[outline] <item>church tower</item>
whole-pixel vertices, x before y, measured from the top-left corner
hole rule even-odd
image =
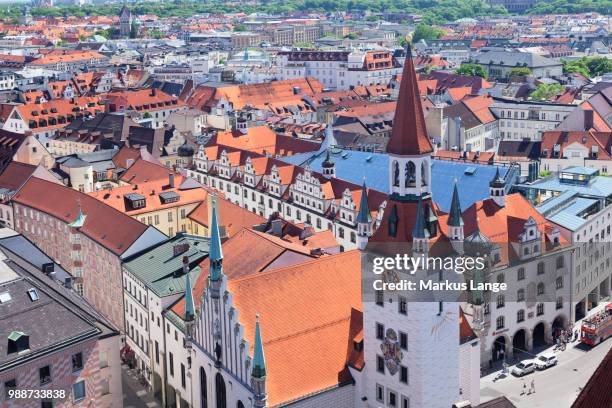
[[[505,190],[506,184],[504,178],[500,176],[499,167],[497,167],[496,173],[494,177],[489,184],[490,188],[490,198],[500,207],[505,207],[505,196],[506,192]]]
[[[445,248],[451,252],[446,238],[439,227],[438,206],[432,201],[431,186],[431,171],[433,147],[427,133],[412,55],[410,48],[405,61],[391,136],[386,148],[389,156],[389,195],[380,225],[370,238],[364,253],[362,268],[364,348],[365,365],[360,378],[356,406],[377,407],[381,406],[410,407],[450,407],[460,399],[459,364],[459,304],[442,301],[438,294],[427,290],[393,290],[377,289],[375,282],[391,283],[406,280],[415,282],[432,280],[437,281],[441,273],[424,270],[409,271],[398,266],[388,269],[377,275],[369,261],[376,258],[417,257],[430,256],[435,246]]]
[[[360,202],[359,211],[357,217],[357,245],[360,250],[364,250],[372,233],[372,219],[369,208],[367,197],[367,192],[366,183],[364,177]]]
[[[464,233],[464,225],[457,186],[455,181],[453,192],[447,225],[448,225],[449,237],[451,244],[455,251],[461,255],[464,251],[463,247]]]
[[[132,13],[128,7],[124,5],[120,11],[119,17],[120,29],[120,35],[122,38],[126,38],[130,37],[132,27],[133,19]]]

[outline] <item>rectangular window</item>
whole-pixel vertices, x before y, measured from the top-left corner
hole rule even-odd
[[[51,382],[51,369],[49,365],[42,367],[39,370],[39,375],[40,385],[42,385],[47,384]]]
[[[6,400],[11,399],[9,396],[9,391],[11,390],[15,391],[17,387],[16,383],[16,379],[10,379],[12,380],[5,381],[4,384],[5,394],[5,398]]]
[[[378,384],[376,386],[376,397],[377,401],[382,402],[384,402],[384,387]]]
[[[381,356],[377,356],[377,371],[384,374],[385,370],[385,365],[384,358]]]
[[[78,402],[86,398],[86,394],[85,381],[83,380],[73,384],[73,396],[74,402]]]
[[[407,384],[408,384],[408,368],[404,366],[400,366],[400,382]]]
[[[375,301],[377,306],[384,306],[384,295],[382,290],[376,290],[375,293],[376,299]]]
[[[83,355],[81,352],[72,355],[72,371],[75,372],[83,369]]]
[[[170,374],[173,378],[174,374],[173,356],[172,352],[169,352],[169,368]]]
[[[379,323],[376,323],[376,338],[380,340],[384,339],[384,325]]]
[[[159,344],[157,340],[155,340],[155,358],[156,364],[159,364]]]
[[[398,310],[400,314],[402,314],[406,315],[407,313],[407,301],[405,297],[401,297],[400,295],[398,302]]]
[[[397,405],[397,396],[395,392],[391,391],[389,391],[388,398],[388,403],[389,407],[396,407]]]
[[[407,334],[403,332],[399,332],[399,338],[400,348],[407,350],[407,345],[408,347],[407,340]]]
[[[185,368],[184,364],[181,363],[181,384],[184,389],[186,386],[186,381]]]

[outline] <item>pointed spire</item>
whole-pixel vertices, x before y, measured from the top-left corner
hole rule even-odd
[[[72,223],[68,224],[69,227],[76,228],[81,228],[84,224],[86,220],[87,216],[82,212],[81,202],[80,197],[78,200],[77,198],[77,203],[79,210],[79,211],[76,218],[75,219]]]
[[[333,167],[334,165],[334,163],[331,157],[330,149],[327,149],[325,159],[322,164],[322,167]]]
[[[368,223],[371,221],[371,217],[367,197],[367,189],[366,187],[365,176],[363,180],[361,199],[360,204],[357,220],[358,223]]]
[[[209,254],[210,264],[210,279],[213,281],[217,281],[221,279],[222,272],[221,267],[221,263],[223,258],[222,249],[217,217],[216,206],[213,206],[212,211],[212,217],[210,240],[210,250]]]
[[[462,214],[459,197],[457,186],[457,182],[455,181],[451,204],[448,221],[447,220],[447,225],[457,227],[463,226],[464,224],[461,214]]]
[[[425,239],[429,238],[429,232],[426,227],[425,217],[423,208],[423,204],[422,197],[419,197],[416,218],[412,236],[417,239]]]
[[[185,277],[185,313],[184,320],[187,322],[193,321],[195,318],[195,306],[193,296],[193,290],[190,276],[190,272],[187,270]]]
[[[428,154],[434,151],[427,133],[420,97],[415,69],[410,46],[408,46],[407,54],[403,70],[399,93],[393,124],[392,134],[387,145],[387,153],[402,155],[421,155]]]
[[[497,167],[496,165],[496,171],[495,175],[491,181],[490,184],[492,186],[496,186],[501,187],[505,186],[505,181],[503,177],[501,176],[498,165]]]
[[[263,347],[263,343],[261,335],[259,318],[259,314],[256,315],[256,320],[254,350],[252,376],[256,378],[261,378],[266,376],[266,366],[264,352]]]

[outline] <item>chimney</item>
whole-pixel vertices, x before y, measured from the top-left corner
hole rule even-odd
[[[594,113],[592,109],[585,109],[584,112],[584,129],[585,131],[589,131],[593,127],[593,123]]]
[[[277,218],[271,221],[271,234],[278,237],[282,237],[282,235],[283,221],[279,218]]]
[[[151,91],[150,96],[154,96],[153,97],[157,95],[157,91],[156,88],[152,88]]]
[[[183,256],[182,261],[182,269],[184,274],[187,274],[189,271],[189,260],[188,256]]]
[[[175,176],[174,173],[169,173],[169,188],[174,188],[175,186],[175,179],[174,181]]]

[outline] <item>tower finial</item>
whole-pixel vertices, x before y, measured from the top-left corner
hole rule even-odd
[[[221,279],[222,273],[222,261],[223,257],[220,234],[219,232],[218,221],[216,206],[213,206],[212,211],[211,233],[209,258],[210,260],[210,277],[211,281],[217,281]]]
[[[457,179],[455,181],[453,192],[447,225],[457,227],[463,226],[463,220],[461,215],[462,213],[460,203],[458,190],[457,185]]]
[[[192,322],[195,318],[195,306],[193,296],[193,291],[190,274],[189,267],[189,259],[186,255],[183,258],[183,271],[185,275],[185,314],[184,318],[186,322]]]
[[[266,368],[265,357],[263,347],[263,343],[261,335],[260,322],[260,315],[256,313],[256,323],[254,345],[254,352],[253,361],[252,376],[256,378],[262,378],[266,376]]]

